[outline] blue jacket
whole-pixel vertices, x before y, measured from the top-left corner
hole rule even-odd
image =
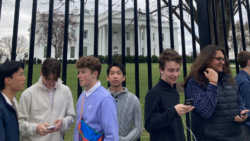
[[[19,141],[19,126],[16,112],[14,108],[6,102],[6,101],[2,93],[0,91],[0,141]]]
[[[250,75],[246,72],[242,70],[237,74],[237,76],[235,78],[236,84],[237,82],[238,90],[242,98],[243,103],[244,103],[246,108],[249,109],[250,109],[250,101],[249,103],[250,99]],[[248,114],[248,119],[244,122],[248,127],[250,130],[250,114]]]

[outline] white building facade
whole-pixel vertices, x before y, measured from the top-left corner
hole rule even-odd
[[[0,64],[4,63],[7,58],[6,56],[0,53]]]
[[[229,59],[231,60],[235,60],[235,56],[234,49],[232,46],[229,50]],[[248,42],[246,45],[246,51],[249,51],[250,53],[250,46]],[[240,52],[238,49],[238,54]],[[239,46],[240,46],[240,45],[239,44]]]
[[[85,10],[84,21],[84,37],[83,56],[89,55],[93,55],[94,53],[94,10]],[[107,11],[99,15],[98,32],[98,55],[102,55],[104,56],[108,55],[108,11]],[[121,12],[117,12],[112,14],[112,55],[117,54],[122,54],[122,50],[121,17]],[[134,10],[135,9],[131,8],[126,10],[125,16],[126,34],[125,36],[126,40],[126,44],[125,55],[135,55],[134,36],[134,26],[133,22],[131,22],[133,18]],[[139,40],[138,45],[139,51],[139,55],[147,56],[147,46],[146,17],[144,16],[138,19],[138,38]],[[76,42],[68,45],[68,49],[67,56],[68,60],[78,59],[79,51],[79,35],[79,28],[80,18],[79,14],[76,14],[75,17],[76,21],[78,24],[74,32],[72,32],[76,38]],[[159,56],[159,52],[158,29],[158,23],[152,20],[150,25],[151,39],[151,55],[155,55]],[[162,31],[163,49],[170,48],[170,31],[168,22],[162,22]],[[42,60],[46,59],[47,45],[41,46],[35,46],[34,57],[38,58]],[[173,23],[174,31],[174,46],[176,51],[179,52],[178,41],[178,27],[176,22]],[[54,58],[55,52],[54,48],[52,47],[51,57]],[[75,13],[79,13],[75,8]],[[62,55],[58,57],[62,59]]]

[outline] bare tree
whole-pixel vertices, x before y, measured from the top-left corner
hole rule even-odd
[[[10,58],[11,57],[12,47],[12,36],[8,35],[10,36],[5,36],[0,39],[0,52]],[[24,37],[26,36],[20,35],[19,35],[17,40],[16,55],[16,56],[21,55],[25,56],[23,55],[28,52],[29,47],[28,40]]]
[[[215,6],[217,26],[218,41],[220,46],[224,47],[223,26],[222,16],[221,9],[221,4],[220,0],[216,0],[215,2]],[[190,12],[191,10],[190,0],[183,0],[183,9],[185,14],[188,15],[193,14],[194,18],[194,21],[197,26],[199,26],[198,22],[197,11],[197,7],[195,6],[197,1],[198,0],[194,0],[193,11],[193,13]],[[231,1],[227,0],[223,2],[224,3],[226,27],[226,32],[227,36],[229,36],[229,32],[231,28],[230,9],[229,2]],[[213,25],[212,10],[212,5],[210,2],[208,6],[210,26],[211,31],[211,35],[212,43],[215,44],[214,33],[213,29],[214,23]],[[178,2],[174,1],[176,2],[172,5],[172,10],[175,17],[180,20],[179,7],[179,2]],[[234,15],[237,14],[238,10],[238,5],[237,0],[234,0],[232,1],[233,5],[233,9]],[[184,25],[187,30],[191,33],[191,27],[188,21],[190,19],[186,18],[184,20]],[[168,7],[169,5],[168,0],[162,0],[163,4],[162,6],[162,10],[163,10],[170,7]],[[241,0],[242,6],[243,4],[242,9],[245,7],[246,9],[246,0]],[[199,43],[199,39],[198,35],[195,35],[195,40],[196,38],[197,43]],[[164,14],[162,15],[168,18],[168,12],[166,12],[161,14]],[[157,9],[154,9],[154,10],[149,13],[151,14],[157,12]],[[139,14],[144,14],[146,13],[141,11]],[[189,16],[184,16],[187,17]]]
[[[64,13],[60,10],[55,10],[53,16],[53,21],[52,40],[52,45],[55,49],[55,58],[58,58],[59,55],[62,54],[62,49],[64,41],[64,28],[65,24],[64,17]],[[36,45],[40,45],[39,46],[43,45],[47,45],[48,26],[48,12],[45,12],[38,14],[36,30]],[[69,25],[68,40],[69,44],[76,42],[75,34],[75,30],[77,25],[76,20],[74,14],[70,14],[69,19]]]
[[[191,7],[190,0],[183,0],[184,20],[184,25],[188,32],[192,34],[192,31],[190,21],[190,15],[192,14],[194,18],[195,25],[199,26],[198,20],[197,5],[197,0],[194,0],[193,5],[193,13],[191,13]],[[173,19],[169,19],[169,1],[167,0],[162,0],[161,3],[162,14],[163,20],[172,20],[172,21],[177,19],[180,20],[179,5],[179,0],[173,0],[172,5]],[[217,31],[219,46],[224,47],[223,24],[221,8],[221,1],[219,0],[215,0],[216,22],[217,20]],[[224,8],[226,27],[226,32],[228,38],[231,28],[230,9],[230,5],[229,7],[230,2],[231,1],[228,0],[224,1]],[[211,34],[212,44],[215,44],[214,34],[213,27],[214,27],[212,15],[212,5],[211,0],[208,4],[208,11],[210,24]],[[150,10],[151,8],[150,14],[153,15],[154,19],[152,20],[157,20],[157,12],[158,10],[157,5],[157,1],[155,0],[151,0],[150,3]],[[138,18],[140,18],[144,15],[146,15],[145,5],[145,1],[143,0],[139,0],[138,3],[139,7],[138,12]],[[233,5],[233,9],[234,17],[238,12],[239,8],[238,7],[238,0],[232,0]],[[121,0],[115,0],[117,1],[113,1],[113,9],[117,10],[121,9]],[[246,0],[241,0],[242,8],[243,12],[245,11],[246,7]],[[199,43],[199,39],[198,32],[196,32],[195,35],[195,39],[197,43]],[[131,4],[129,0],[128,0],[124,3],[131,6]],[[102,5],[106,6],[108,5],[100,1],[99,3]],[[94,5],[93,1],[95,0],[90,0],[87,2],[92,2]],[[130,24],[134,23],[133,22],[133,18],[131,22]]]
[[[191,33],[192,31],[190,23],[190,17],[191,13],[194,17],[194,20],[195,24],[199,27],[197,14],[197,0],[194,0],[193,9],[193,13],[189,12],[191,11],[190,0],[183,0],[183,8],[185,16],[184,21],[184,25],[188,32]],[[221,1],[219,0],[215,0],[215,6],[217,26],[218,41],[220,46],[224,47],[223,25],[221,9]],[[230,11],[229,0],[225,0],[227,1],[224,1],[224,9],[226,25],[226,32],[228,38],[230,36],[229,35],[231,27]],[[215,44],[214,33],[213,29],[214,23],[213,25],[212,11],[212,7],[211,0],[208,5],[209,19],[210,23],[211,35],[212,43]],[[173,0],[172,8],[173,14],[174,19],[170,19],[174,20],[176,19],[180,20],[179,5],[179,0]],[[162,7],[162,15],[166,20],[170,20],[168,14],[169,3],[168,0],[162,0],[161,9]],[[139,7],[140,7],[138,11],[138,18],[139,18],[146,14],[145,11],[145,1],[143,0],[139,0],[138,3]],[[150,3],[151,10],[150,12],[154,17],[156,21],[157,18],[157,1],[155,0],[151,0]],[[113,0],[112,7],[113,5],[112,9],[117,11],[121,9],[121,0]],[[232,0],[233,6],[233,12],[235,16],[238,12],[239,8],[238,7],[238,0]],[[131,3],[133,3],[133,0],[125,0],[126,8],[128,8],[128,4],[131,8]],[[246,0],[241,0],[242,8],[244,11],[246,8]],[[56,0],[59,6],[57,7],[61,7],[64,5],[64,1],[60,0]],[[103,2],[103,0],[99,0],[99,4],[103,6],[107,6],[107,2]],[[93,5],[95,0],[85,0],[85,4],[89,3]],[[198,44],[199,42],[199,36],[197,35],[198,31],[195,36],[195,39]],[[81,0],[72,0],[72,2],[76,2]],[[130,22],[133,23],[133,20]],[[42,3],[45,4],[47,3]]]
[[[57,10],[64,8],[65,4],[65,0],[54,0],[54,9]],[[38,2],[38,4],[43,5],[48,5],[49,4],[49,0],[48,1],[40,0]],[[70,0],[70,2],[75,3],[80,1],[82,0]],[[88,0],[84,0],[85,5],[86,4]]]
[[[236,21],[235,27],[236,39],[238,50],[238,52],[243,51],[242,38],[240,25],[239,20],[237,23]],[[244,26],[244,30],[245,38],[246,48],[250,48],[250,40],[249,31],[248,22],[245,22]],[[228,43],[230,50],[234,50],[234,46],[233,42],[234,44],[233,40],[232,31],[230,31],[229,34]]]
[[[13,7],[14,6],[13,1],[9,0],[2,0],[2,6],[4,10],[10,11],[11,7]]]

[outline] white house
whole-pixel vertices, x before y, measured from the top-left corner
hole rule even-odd
[[[229,50],[229,59],[231,60],[235,60],[234,48],[232,46]],[[247,43],[246,44],[246,51],[249,51],[250,53],[250,46],[249,42]],[[238,49],[238,54],[240,52]]]
[[[83,54],[84,56],[89,55],[93,55],[94,51],[94,10],[84,10],[84,39]],[[98,55],[104,55],[102,56],[108,55],[108,11],[103,12],[105,13],[99,14],[98,33]],[[122,54],[121,43],[122,45],[121,34],[121,11],[112,13],[112,54]],[[133,7],[126,10],[125,16],[126,15],[125,19],[126,29],[126,55],[135,55],[134,42],[134,23],[130,24],[133,18],[134,11]],[[139,55],[147,56],[147,50],[146,16],[139,18],[138,20],[139,46]],[[67,59],[78,59],[79,43],[79,30],[80,16],[79,14],[75,14],[76,19],[78,25],[73,33],[76,38],[76,42],[68,45],[68,53]],[[158,22],[151,20],[150,30],[151,32],[151,55],[155,55],[159,56],[159,52],[158,29]],[[170,48],[170,37],[169,22],[162,22],[162,29],[163,49]],[[44,60],[46,57],[46,53],[47,49],[45,44],[44,46],[35,46],[35,50],[34,57]],[[174,27],[174,36],[175,50],[179,52],[178,41],[178,27],[175,21],[173,25]],[[54,57],[54,49],[52,46],[52,57]],[[78,12],[78,9],[75,9],[75,13],[79,13]],[[150,18],[153,19],[153,17]]]
[[[4,63],[7,58],[5,57],[7,56],[0,53],[0,64]]]

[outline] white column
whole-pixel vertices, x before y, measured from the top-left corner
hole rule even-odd
[[[101,32],[102,27],[99,27],[98,30],[98,55],[102,55],[102,42],[101,35],[102,37]]]
[[[143,29],[144,38],[143,42],[144,46],[144,56],[147,56],[147,40],[146,27]]]
[[[139,24],[138,26],[138,55],[141,55],[141,48],[140,44],[141,40],[141,32]]]
[[[154,34],[153,29],[155,28],[151,27],[153,28],[150,27],[151,31],[151,56],[154,55],[154,42],[156,41],[153,41],[153,32]],[[156,40],[156,36],[155,34],[155,38]],[[157,41],[157,43],[158,43],[158,42]]]
[[[103,56],[107,55],[105,51],[106,49],[106,43],[105,36],[106,38],[106,33],[105,24],[102,28],[103,33],[102,36],[103,34],[102,41],[102,50]]]

